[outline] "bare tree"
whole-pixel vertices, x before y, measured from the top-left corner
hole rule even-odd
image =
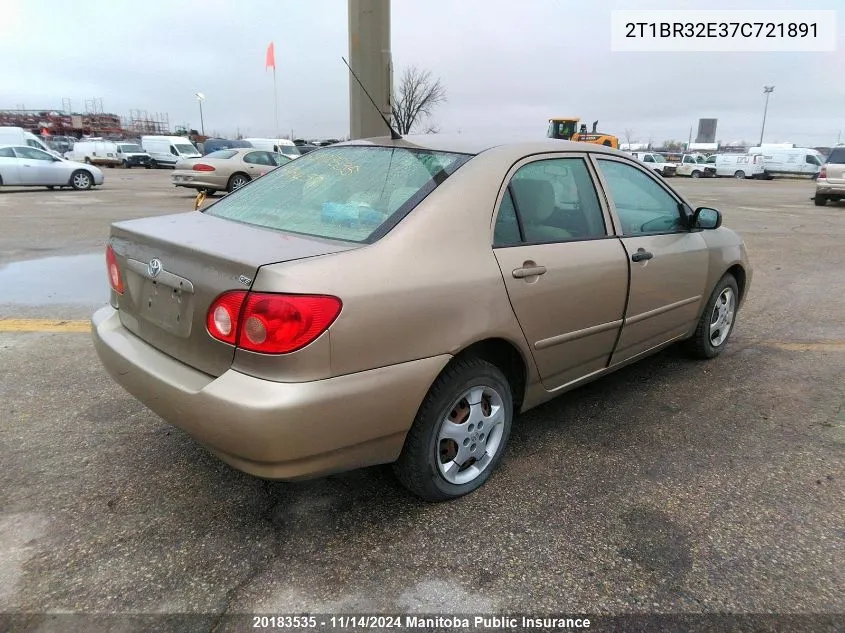
[[[414,66],[405,69],[393,98],[392,111],[392,118],[398,132],[403,135],[409,133],[414,127],[422,124],[424,120],[430,118],[435,106],[446,101],[446,91],[439,78],[433,78],[430,71],[422,70]],[[434,126],[429,125],[426,129],[426,133],[435,133],[439,130]]]
[[[625,131],[624,131],[627,144],[630,147],[632,143],[632,139],[634,135],[633,130],[629,129],[625,129]]]

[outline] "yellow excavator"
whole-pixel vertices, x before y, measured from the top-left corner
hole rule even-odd
[[[618,149],[619,143],[617,136],[597,131],[598,121],[593,122],[593,127],[592,132],[588,132],[586,124],[579,124],[580,118],[551,118],[549,122],[547,137],[550,138],[597,144]]]

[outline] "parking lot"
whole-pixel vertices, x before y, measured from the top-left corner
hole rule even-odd
[[[220,614],[246,612],[450,612],[611,613],[646,612],[841,613],[845,611],[842,509],[845,505],[845,203],[815,208],[811,181],[670,180],[692,203],[720,208],[727,225],[744,235],[755,272],[749,295],[726,353],[711,362],[691,361],[673,347],[517,418],[504,463],[484,488],[452,503],[431,505],[412,498],[393,479],[389,467],[376,467],[308,482],[284,483],[257,480],[223,465],[181,431],[167,425],[112,382],[98,362],[82,320],[107,299],[103,248],[110,221],[191,210],[195,194],[170,186],[170,171],[107,169],[105,185],[88,192],[0,189],[0,551],[0,612],[201,613],[208,616],[190,621],[195,630],[211,630]],[[46,616],[34,615],[29,623],[36,631]]]

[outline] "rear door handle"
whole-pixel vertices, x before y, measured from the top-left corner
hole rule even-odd
[[[653,258],[653,253],[647,251],[640,247],[636,253],[632,254],[631,259],[634,262],[638,262],[646,260],[649,260]]]
[[[515,269],[512,272],[513,277],[518,279],[535,276],[543,275],[547,271],[546,267],[542,266],[531,266]]]

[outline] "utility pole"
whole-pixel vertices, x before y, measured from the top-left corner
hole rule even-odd
[[[198,92],[194,94],[198,100],[201,120],[201,133],[204,137],[204,122],[203,117],[202,104],[205,98],[203,93]]]
[[[765,127],[767,112],[767,108],[769,99],[769,95],[774,91],[775,86],[764,86],[763,90],[765,97],[765,102],[763,118],[762,126],[761,131],[760,142],[759,144],[762,148]]]
[[[390,0],[348,0],[349,65],[378,106],[374,108],[368,97],[348,71],[350,103],[350,139],[390,135],[390,130],[386,129],[379,112],[389,121],[391,117],[392,73],[390,26]]]

